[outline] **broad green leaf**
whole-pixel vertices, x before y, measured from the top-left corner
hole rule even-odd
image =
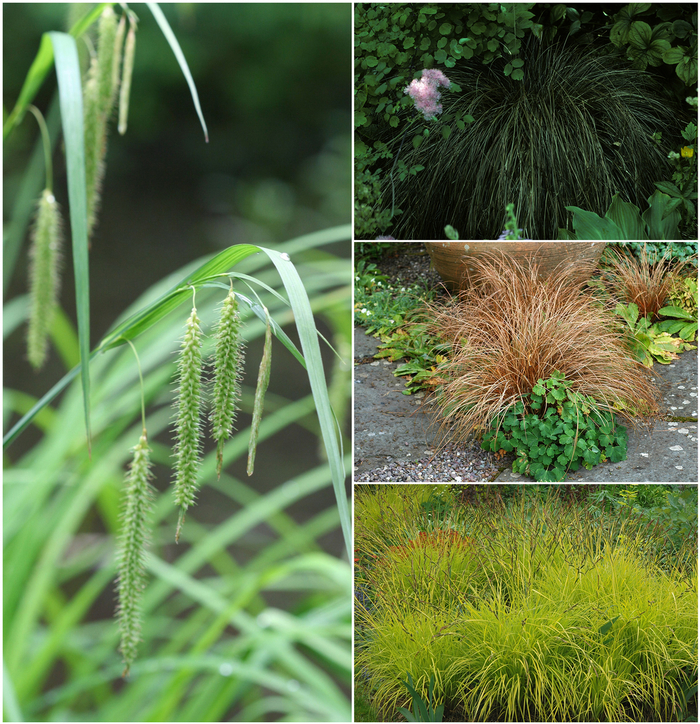
[[[51,32],[49,36],[53,46],[58,84],[66,159],[72,245],[80,358],[86,432],[89,452],[91,447],[90,412],[90,388],[89,365],[85,363],[90,357],[90,320],[89,275],[85,165],[82,92],[80,70],[76,42],[73,37],[65,33]]]
[[[644,240],[646,237],[646,229],[638,208],[634,204],[620,200],[618,194],[615,194],[605,216],[609,219],[621,230],[623,235],[621,238],[632,240]]]
[[[648,228],[648,240],[673,240],[680,239],[680,233],[678,229],[678,225],[680,221],[680,214],[677,210],[666,216],[664,214],[666,206],[670,201],[670,197],[657,190],[648,200],[650,207],[641,215]]]
[[[201,109],[197,91],[195,84],[190,72],[187,62],[176,38],[168,22],[157,3],[147,3],[147,4],[158,24],[166,39],[170,45],[189,87],[195,108],[203,130],[206,142],[208,143],[208,130]]]
[[[681,197],[682,193],[681,192],[676,185],[670,182],[664,181],[662,182],[655,182],[656,187],[663,193],[665,193],[672,197]]]
[[[593,212],[588,211],[574,206],[566,206],[566,210],[571,211],[573,215],[573,224],[577,239],[582,240],[613,240],[626,238],[614,222],[607,218],[602,218]]]
[[[685,57],[685,53],[683,48],[679,47],[674,47],[669,49],[664,53],[663,58],[664,62],[668,64],[676,64],[680,62]]]
[[[668,306],[660,309],[658,313],[666,316],[683,319],[690,320],[695,320],[695,317],[682,308],[673,306]]]

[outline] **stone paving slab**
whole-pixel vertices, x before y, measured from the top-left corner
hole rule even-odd
[[[616,463],[606,463],[595,466],[590,470],[582,469],[567,476],[566,480],[570,482],[649,482],[656,483],[679,482],[698,482],[698,350],[690,350],[680,355],[679,359],[669,365],[654,364],[653,371],[662,394],[664,412],[673,417],[693,418],[693,421],[676,421],[656,423],[652,429],[628,427],[628,451],[626,460]],[[517,474],[506,468],[497,478],[495,482],[529,482],[534,480],[528,476]]]
[[[393,460],[417,460],[431,453],[429,448],[434,447],[438,431],[422,405],[423,399],[413,395],[404,395],[405,384],[403,380],[393,376],[393,371],[399,365],[383,360],[366,361],[376,353],[380,340],[365,334],[363,328],[355,328],[354,333],[354,391],[355,399],[354,450],[355,470],[357,474],[376,468]]]

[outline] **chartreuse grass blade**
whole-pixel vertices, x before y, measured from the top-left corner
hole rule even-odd
[[[181,69],[190,89],[194,105],[200,121],[205,136],[205,140],[208,144],[208,130],[201,109],[197,91],[186,60],[177,40],[166,18],[157,3],[147,3],[147,4],[175,55]]]
[[[34,99],[54,61],[54,47],[48,34],[43,34],[38,52],[29,70],[15,106],[5,122],[3,131],[4,140],[22,118],[28,106]],[[70,31],[70,35],[76,38],[80,37],[100,15],[103,9],[113,3],[100,3],[73,26]]]
[[[49,36],[54,47],[66,157],[72,243],[80,356],[81,361],[89,360],[90,352],[90,327],[89,274],[85,166],[83,114],[81,79],[77,48],[74,37],[64,33],[50,32]],[[91,447],[90,420],[90,389],[89,364],[81,364],[81,371],[86,431],[89,451]]]

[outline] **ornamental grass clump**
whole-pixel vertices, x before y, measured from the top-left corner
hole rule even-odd
[[[670,247],[662,258],[651,264],[647,254],[646,244],[642,244],[639,258],[627,255],[613,249],[608,258],[611,274],[608,283],[614,295],[627,304],[636,304],[641,315],[647,317],[650,322],[655,321],[659,311],[670,298],[674,279],[673,273],[678,274],[682,268],[692,257],[681,263],[669,264]]]
[[[660,541],[634,517],[606,516],[595,518],[581,504],[565,504],[555,498],[527,500],[525,495],[505,507],[471,506],[460,519],[454,519],[455,532],[443,539],[441,560],[432,554],[416,560],[409,572],[416,594],[405,595],[405,558],[392,556],[390,548],[375,548],[378,564],[362,571],[364,585],[371,595],[356,605],[356,666],[370,682],[373,704],[386,718],[411,701],[403,682],[410,673],[416,690],[426,700],[431,679],[435,705],[444,705],[446,721],[657,721],[684,720],[697,678],[697,561],[688,570],[678,565],[663,571],[651,553]],[[457,559],[467,534],[471,541],[471,575],[453,574],[439,596],[425,597],[443,582],[443,561]],[[686,547],[694,547],[694,536],[687,536]]]
[[[631,68],[624,59],[610,55],[596,55],[582,48],[559,42],[547,46],[533,38],[523,42],[521,60],[525,60],[523,80],[515,80],[503,71],[513,58],[507,55],[486,65],[476,61],[458,61],[450,71],[450,81],[460,89],[443,98],[442,132],[432,133],[401,154],[407,168],[423,167],[417,175],[406,174],[396,182],[396,206],[404,212],[395,218],[392,233],[398,239],[442,239],[446,223],[459,230],[463,239],[497,239],[504,228],[506,204],[511,203],[527,239],[558,239],[558,228],[567,228],[567,205],[575,205],[603,216],[615,194],[643,209],[669,165],[667,154],[676,135],[680,139],[680,124],[661,87],[650,73]],[[656,145],[651,134],[663,131],[664,149]],[[399,135],[388,141],[393,152],[400,145]]]
[[[538,265],[531,260],[517,267],[503,255],[487,255],[472,262],[478,283],[450,306],[431,305],[430,313],[434,328],[452,344],[452,353],[439,369],[445,381],[438,389],[438,407],[451,439],[464,442],[471,433],[484,431],[519,402],[523,413],[539,412],[531,406],[533,389],[554,374],[571,383],[570,392],[593,398],[599,409],[633,421],[637,418],[649,420],[658,414],[658,393],[647,370],[628,355],[612,309],[600,302],[585,285],[586,274],[593,271],[594,264],[560,265],[548,278],[540,279]]]

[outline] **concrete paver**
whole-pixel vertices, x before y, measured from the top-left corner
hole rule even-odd
[[[652,429],[628,427],[628,448],[626,460],[616,463],[605,463],[595,466],[590,471],[583,468],[567,476],[566,480],[570,482],[650,482],[655,483],[678,482],[698,482],[698,358],[697,349],[684,352],[674,363],[668,365],[654,364],[653,372],[663,397],[663,411],[673,417],[691,418],[692,422],[688,420],[656,423]],[[531,482],[531,477],[514,473],[508,468],[497,477],[496,482]]]

